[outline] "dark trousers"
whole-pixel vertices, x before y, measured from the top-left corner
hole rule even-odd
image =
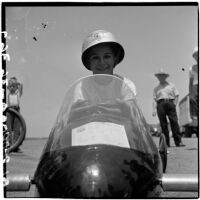
[[[178,145],[181,141],[181,135],[179,126],[178,121],[176,109],[176,107],[173,101],[169,100],[162,100],[158,102],[157,103],[157,112],[161,127],[162,131],[164,134],[166,138],[166,142],[169,147],[170,145],[170,139],[169,134],[167,116],[168,118],[171,126],[172,134],[174,139],[175,145]]]
[[[194,85],[193,85],[192,89],[190,89],[190,110],[191,116],[196,116],[196,117],[200,116],[198,114],[199,105],[198,90],[198,84]]]
[[[9,116],[10,127],[9,127],[12,132],[14,129],[15,118],[15,114],[11,113],[9,113],[9,114],[8,118]],[[16,106],[10,106],[10,108],[12,108],[19,112],[20,112],[20,107]]]

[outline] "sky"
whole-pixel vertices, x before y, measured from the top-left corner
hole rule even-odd
[[[137,90],[137,100],[144,115],[148,123],[153,124],[158,123],[158,118],[152,116],[153,88],[159,84],[154,74],[162,68],[171,75],[167,80],[175,84],[180,94],[179,99],[183,98],[188,92],[189,74],[189,69],[195,62],[192,57],[192,53],[198,41],[198,6],[152,6],[136,6],[133,4],[128,6],[64,6],[44,7],[40,6],[34,7],[6,7],[6,17],[5,15],[6,29],[8,35],[6,39],[8,47],[7,52],[10,56],[11,60],[6,62],[6,67],[8,74],[8,79],[13,76],[17,77],[23,84],[23,93],[20,104],[22,114],[26,122],[27,128],[27,137],[47,137],[53,125],[66,92],[72,83],[78,79],[93,74],[83,66],[81,59],[81,50],[83,41],[90,32],[95,30],[102,29],[112,32],[116,37],[125,50],[125,59],[115,68],[115,73],[119,74],[126,77],[135,83]]]

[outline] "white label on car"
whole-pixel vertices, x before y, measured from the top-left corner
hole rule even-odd
[[[91,122],[89,123],[73,129],[72,132],[72,146],[86,145],[101,144],[113,145],[123,147],[130,148],[130,147],[126,133],[125,129],[123,125],[116,124],[108,122]]]

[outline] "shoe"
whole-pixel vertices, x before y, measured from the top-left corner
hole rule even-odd
[[[177,143],[176,146],[178,147],[182,147],[187,146],[181,142],[179,143]]]

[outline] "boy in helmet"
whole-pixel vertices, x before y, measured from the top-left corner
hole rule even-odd
[[[84,65],[88,70],[92,71],[93,75],[113,75],[122,80],[123,84],[117,88],[117,92],[110,89],[116,84],[120,81],[112,81],[106,84],[106,80],[102,82],[104,86],[104,93],[106,90],[106,96],[112,99],[116,99],[121,105],[121,103],[125,105],[125,102],[121,102],[117,97],[119,92],[121,93],[121,97],[125,100],[129,100],[135,98],[136,94],[136,88],[133,82],[121,76],[114,74],[114,68],[123,60],[124,56],[124,50],[122,46],[116,41],[115,36],[111,33],[107,31],[103,30],[98,30],[89,34],[84,41],[82,47],[82,61]],[[98,94],[101,90],[98,84],[96,85],[94,81],[94,84],[89,83],[89,85],[79,85],[76,89],[76,94],[74,97],[74,102],[79,103],[85,98],[82,92],[84,87],[91,90],[87,93],[88,95],[93,93],[89,98],[94,102],[98,103],[99,99],[95,99],[95,96],[99,96]],[[112,80],[108,78],[107,80]],[[75,104],[78,105],[80,104]]]
[[[116,99],[121,106],[121,102],[124,105],[129,103],[122,102],[117,98],[120,94],[123,100],[127,101],[135,98],[136,94],[136,88],[133,82],[121,76],[114,74],[114,68],[123,60],[124,56],[124,50],[122,46],[116,40],[113,34],[107,31],[103,30],[98,30],[89,34],[84,41],[82,47],[82,61],[84,65],[88,70],[92,71],[93,75],[100,75],[98,74],[105,75],[113,75],[118,77],[112,81],[107,81],[113,79],[102,80],[102,76],[101,77],[101,82],[104,84],[96,84],[94,81],[94,84],[89,83],[85,83],[77,86],[76,90],[76,94],[73,101],[76,102],[75,106],[82,105],[82,101],[84,97],[83,91],[86,89],[91,91],[86,93],[89,97],[86,98],[92,99],[92,102],[96,102],[98,104],[100,100],[96,98],[101,91],[101,85],[104,89],[103,90],[107,97],[111,99]],[[114,87],[114,85],[120,83],[124,83],[118,87]],[[117,81],[117,79],[122,79],[122,81]],[[111,88],[117,88],[116,90],[112,90]]]
[[[124,77],[114,74],[114,69],[116,66],[118,64],[123,60],[125,52],[121,44],[117,42],[115,36],[111,33],[107,31],[103,30],[98,30],[93,32],[88,35],[83,43],[82,48],[82,61],[85,67],[89,70],[93,72],[93,74],[103,74],[114,75],[122,79],[130,88],[134,94],[135,96],[136,94],[136,88],[133,82]]]

